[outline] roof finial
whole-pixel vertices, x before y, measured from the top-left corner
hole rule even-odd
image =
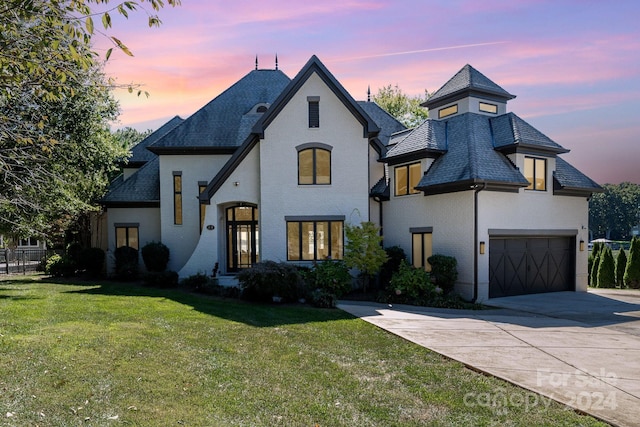
[[[278,70],[278,56],[276,52],[275,59],[275,70]]]
[[[370,102],[371,100],[371,96],[370,85],[368,85],[367,94],[367,102]]]
[[[255,70],[258,70],[258,55],[256,55],[255,62]]]

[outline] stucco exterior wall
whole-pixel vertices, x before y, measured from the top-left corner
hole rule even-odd
[[[209,182],[231,156],[229,155],[160,155],[160,175],[161,213],[162,224],[160,240],[171,249],[168,270],[180,271],[192,254],[200,239],[200,205],[198,199],[198,183],[203,181]],[[183,221],[182,225],[174,224],[173,171],[182,172],[182,195]]]
[[[579,240],[588,241],[588,202],[586,198],[580,197],[554,196],[551,187],[546,192],[522,190],[518,194],[483,191],[479,193],[479,233],[478,240],[486,242],[486,249],[485,254],[479,256],[478,291],[478,299],[487,299],[488,297],[490,229],[543,231],[548,230],[566,230],[567,235],[573,235],[576,230],[576,291],[587,291],[587,261],[588,251],[579,252]]]
[[[285,216],[319,215],[344,215],[346,223],[358,223],[369,220],[368,140],[363,135],[363,127],[317,75],[313,74],[293,97],[266,130],[264,139],[260,142],[260,160],[261,258],[284,262],[287,258],[286,225]],[[331,145],[331,185],[298,185],[298,163],[296,146],[307,143],[321,143]],[[308,96],[319,96],[320,126],[316,128],[308,128]]]
[[[128,208],[109,208],[107,212],[107,224],[108,246],[106,252],[106,261],[107,273],[110,274],[114,272],[115,264],[114,252],[116,248],[116,239],[115,230],[116,224],[129,224],[133,225],[137,224],[139,237],[139,250],[148,243],[155,241],[160,241],[161,228],[160,225],[160,208],[138,208],[134,209]],[[139,262],[141,270],[144,270],[144,264],[140,255]]]
[[[200,273],[204,273],[210,275],[216,263],[220,264],[218,269],[221,274],[225,273],[226,258],[225,247],[225,208],[242,203],[246,203],[259,206],[259,177],[260,163],[259,148],[257,144],[211,199],[210,205],[207,205],[203,230],[199,238],[196,246],[190,258],[179,272],[181,278]],[[206,226],[213,226],[214,230],[209,230]]]

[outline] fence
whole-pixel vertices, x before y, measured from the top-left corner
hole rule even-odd
[[[43,260],[53,253],[53,251],[42,249],[0,249],[0,275],[19,274],[24,274],[41,270]]]

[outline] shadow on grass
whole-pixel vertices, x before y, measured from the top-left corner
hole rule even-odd
[[[339,320],[354,318],[349,314],[337,309],[322,309],[300,304],[266,304],[254,303],[232,298],[223,298],[194,293],[181,288],[163,289],[155,288],[136,283],[116,282],[101,280],[68,280],[43,277],[42,282],[64,285],[85,286],[85,289],[65,291],[72,294],[102,295],[118,297],[131,297],[164,298],[181,304],[188,305],[199,312],[237,322],[257,327],[270,327],[291,324],[298,324]]]

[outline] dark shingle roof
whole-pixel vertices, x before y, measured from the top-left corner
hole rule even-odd
[[[110,191],[102,198],[101,203],[106,206],[116,207],[134,205],[159,206],[160,200],[159,173],[159,159],[156,157],[144,165],[127,179],[125,180],[120,176],[111,184]]]
[[[554,194],[583,195],[587,195],[594,192],[600,192],[604,191],[602,187],[582,173],[563,159],[556,157],[556,168],[554,174]]]
[[[391,135],[395,133],[406,129],[406,127],[375,102],[369,102],[359,101],[358,103],[361,107],[377,125],[381,129],[378,134],[378,138],[385,146],[388,145]]]
[[[377,197],[383,200],[389,200],[390,196],[390,192],[389,181],[388,177],[384,176],[370,189],[370,197]]]
[[[384,158],[392,162],[395,157],[400,161],[406,156],[421,153],[425,154],[429,152],[439,154],[445,152],[447,148],[446,135],[446,122],[428,119],[409,133],[402,132],[393,136],[392,141],[396,144],[390,148]]]
[[[486,183],[494,186],[508,188],[517,188],[527,186],[528,182],[524,177],[505,155],[493,149],[489,121],[486,116],[473,113],[465,113],[445,121],[437,121],[446,125],[446,153],[437,159],[422,178],[417,188],[429,193],[467,189],[466,185],[472,183]],[[451,188],[456,186],[460,184],[461,188]]]
[[[261,115],[255,114],[248,114],[253,107],[260,103],[272,104],[291,80],[280,70],[253,70],[199,110],[149,148],[154,151],[161,152],[167,149],[179,149],[199,147],[228,148],[235,148],[241,145],[249,134],[251,128]]]
[[[129,166],[140,166],[156,157],[156,155],[149,151],[147,147],[153,144],[175,127],[185,120],[176,115],[170,120],[148,136],[137,144],[131,149],[131,156],[128,161]]]
[[[470,65],[467,64],[439,89],[422,105],[431,108],[436,107],[463,97],[471,93],[481,94],[496,99],[506,101],[516,97],[509,93]]]
[[[565,153],[569,151],[555,142],[513,113],[508,113],[491,119],[495,144],[496,149],[513,149],[517,147],[531,148],[556,154]]]

